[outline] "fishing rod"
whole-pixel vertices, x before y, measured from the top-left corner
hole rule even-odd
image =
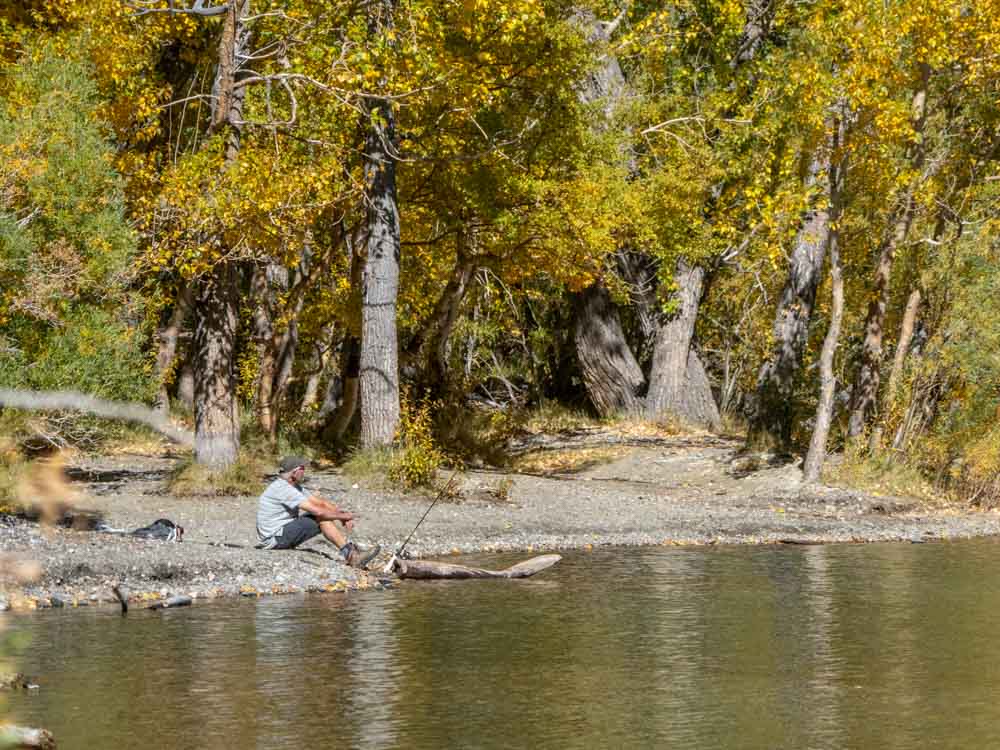
[[[402,544],[396,549],[383,569],[383,574],[388,574],[392,572],[393,566],[397,559],[402,555],[403,551],[417,530],[431,510],[442,497],[450,490],[460,470],[456,469],[447,483],[438,493]]]

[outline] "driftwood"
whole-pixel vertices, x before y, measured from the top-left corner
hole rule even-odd
[[[393,567],[399,578],[422,579],[468,579],[523,578],[531,576],[552,566],[562,559],[557,553],[535,557],[499,571],[483,569],[433,561],[413,560],[396,560]]]
[[[9,748],[32,748],[53,749],[57,747],[52,734],[48,730],[15,726],[11,725],[0,726],[0,747]]]
[[[192,604],[192,597],[185,595],[178,595],[167,598],[167,599],[155,602],[147,608],[151,610],[170,608],[174,607],[187,606]]]
[[[192,597],[185,595],[176,595],[166,599],[155,602],[149,605],[146,609],[154,610],[192,605]],[[129,606],[128,603],[129,591],[123,584],[118,584],[111,589],[121,605],[121,612],[123,616],[127,614]]]

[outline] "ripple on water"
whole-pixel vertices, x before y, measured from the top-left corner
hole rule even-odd
[[[18,722],[51,728],[64,748],[154,747],[158,748],[327,747],[487,748],[629,746],[841,748],[990,747],[1000,733],[1000,709],[993,698],[1000,686],[1000,639],[995,638],[995,614],[1000,608],[1000,583],[987,572],[1000,567],[1000,543],[984,540],[951,544],[842,546],[606,549],[568,554],[560,565],[532,580],[409,583],[387,591],[200,603],[190,609],[131,613],[124,619],[109,609],[6,615],[14,630],[30,639],[17,666],[42,684],[41,691],[10,695],[9,706]],[[475,558],[490,565],[507,564],[511,555]]]

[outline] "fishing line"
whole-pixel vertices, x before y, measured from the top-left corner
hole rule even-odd
[[[388,574],[392,572],[393,566],[417,530],[431,510],[442,497],[450,490],[460,470],[456,469],[447,483],[439,492],[425,511],[403,543],[396,549],[383,569],[383,574]]]

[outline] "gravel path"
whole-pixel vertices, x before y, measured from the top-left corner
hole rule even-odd
[[[567,476],[540,476],[471,470],[462,476],[460,498],[440,501],[408,547],[414,556],[425,557],[480,551],[534,551],[606,545],[859,542],[897,540],[910,542],[1000,534],[1000,514],[928,508],[903,499],[875,497],[835,488],[802,487],[796,466],[774,466],[747,473],[736,456],[738,442],[706,436],[643,440],[613,461]],[[283,552],[254,550],[256,497],[178,498],[166,494],[165,479],[173,464],[170,459],[126,456],[88,459],[71,472],[84,494],[77,506],[100,513],[112,527],[132,529],[166,516],[186,528],[181,544],[144,541],[99,532],[41,528],[36,524],[8,519],[0,523],[0,549],[39,562],[43,578],[27,587],[9,583],[3,607],[67,606],[114,601],[110,586],[123,580],[137,601],[178,594],[206,597],[335,590],[383,585],[377,574],[354,571],[341,564],[330,544],[314,539],[304,550]],[[409,496],[357,487],[336,472],[313,472],[307,486],[361,515],[355,538],[363,544],[381,543],[384,553],[371,567],[375,572],[425,511],[429,496]],[[601,442],[606,437],[590,433],[574,444]]]

